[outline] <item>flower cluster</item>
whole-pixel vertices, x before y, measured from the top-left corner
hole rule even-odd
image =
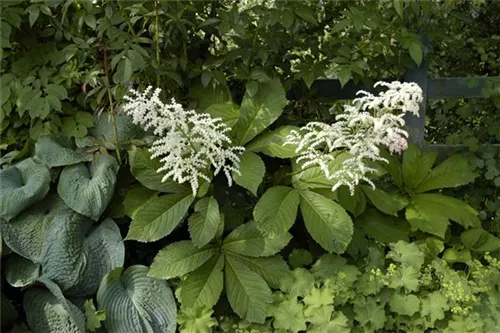
[[[208,174],[211,166],[215,167],[214,176],[222,170],[227,178],[230,187],[232,183],[231,172],[239,173],[240,154],[244,151],[244,147],[231,146],[232,140],[226,135],[231,129],[218,118],[212,118],[207,114],[200,113],[190,110],[186,110],[172,98],[171,104],[165,104],[159,99],[160,89],[156,89],[152,93],[152,87],[148,87],[143,93],[131,89],[131,96],[125,96],[127,102],[122,109],[131,116],[134,123],[140,125],[146,130],[152,129],[158,139],[154,141],[150,149],[153,158],[158,157],[163,165],[157,172],[166,172],[162,181],[169,179],[182,183],[189,181],[194,195],[196,195],[199,185],[199,177],[210,182]]]
[[[419,106],[423,99],[421,87],[414,83],[403,83],[395,81],[390,83],[379,82],[374,85],[389,88],[377,96],[365,91],[359,91],[357,94],[362,96],[354,100],[352,104],[344,106],[345,113],[338,115],[335,123],[331,124],[312,122],[303,127],[298,131],[292,131],[283,144],[292,144],[297,145],[296,152],[300,154],[296,161],[301,164],[302,169],[312,166],[319,166],[327,178],[335,182],[332,191],[343,185],[348,186],[352,194],[356,185],[363,180],[375,187],[366,174],[376,170],[368,165],[369,161],[380,161],[387,162],[387,160],[380,156],[380,146],[386,146],[391,153],[399,153],[407,148],[407,133],[403,128],[405,124],[403,116],[408,112],[418,116]],[[349,157],[343,160],[337,171],[331,172],[332,167],[340,152],[347,152]]]

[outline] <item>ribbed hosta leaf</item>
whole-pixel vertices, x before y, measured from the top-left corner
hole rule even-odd
[[[132,139],[141,137],[144,133],[140,128],[132,122],[132,118],[122,113],[115,114],[115,118],[117,129],[117,141],[119,142]],[[111,142],[115,142],[114,128],[114,124],[108,112],[103,112],[103,113],[95,117],[94,121],[95,125],[91,130],[91,134],[95,137]]]
[[[88,166],[82,163],[65,167],[61,173],[58,185],[58,192],[61,197],[68,206],[77,212],[93,219],[97,220],[109,203],[113,195],[118,167],[117,161],[111,156],[107,154],[102,154]]]
[[[67,295],[80,296],[92,295],[97,290],[100,281],[106,273],[115,268],[123,266],[124,256],[124,247],[119,230],[114,221],[108,218],[86,236],[92,224],[91,220],[67,208],[54,217],[54,221],[47,231],[43,250],[42,265],[43,274],[57,283]]]
[[[22,211],[38,201],[44,198],[48,191],[50,186],[50,173],[47,166],[35,162],[31,159],[27,159],[16,165],[0,171],[0,218],[9,221],[18,215]]]
[[[30,284],[36,280],[39,276],[40,270],[40,265],[36,264],[29,260],[15,254],[10,254],[6,259],[3,266],[5,277],[9,284],[15,287],[24,287]]]
[[[41,161],[50,167],[54,167],[70,165],[86,161],[92,161],[92,154],[86,153],[80,153],[76,152],[67,140],[60,139],[56,139],[49,137],[41,137],[35,144],[35,156]]]
[[[128,268],[124,273],[120,267],[107,274],[102,281],[97,294],[98,309],[106,311],[106,319],[104,323],[108,333],[174,333],[176,329],[176,319],[177,313],[175,300],[166,281],[155,279],[147,276],[149,268],[139,265],[135,265]]]
[[[29,288],[24,297],[24,308],[26,312],[26,317],[29,325],[33,333],[85,333],[85,318],[82,312],[72,303],[66,300],[57,285],[48,280],[43,280],[43,284],[49,289],[38,287]]]

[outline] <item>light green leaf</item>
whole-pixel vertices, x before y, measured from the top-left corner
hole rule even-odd
[[[178,329],[179,333],[212,333],[214,329],[213,326],[218,326],[218,322],[213,316],[214,311],[212,308],[202,307],[181,307],[179,310],[178,317],[177,321],[179,325]]]
[[[392,295],[389,304],[392,311],[400,315],[411,316],[420,310],[420,300],[417,296],[413,295],[403,295],[396,293]]]
[[[57,332],[74,333],[85,333],[85,318],[83,313],[72,303],[66,300],[57,285],[50,281],[42,281],[49,290],[38,287],[33,287],[28,289],[24,297],[24,307],[26,314],[27,321],[33,333],[53,333]]]
[[[466,159],[459,155],[454,155],[432,169],[428,175],[416,189],[417,193],[425,192],[431,190],[443,188],[458,187],[473,182],[478,175],[472,171],[471,167]]]
[[[286,233],[292,226],[296,219],[299,202],[299,194],[295,189],[284,186],[277,186],[269,189],[265,192],[254,207],[253,214],[257,227],[263,234],[273,236],[277,234]]]
[[[341,84],[341,87],[344,87],[349,81],[352,77],[352,73],[350,68],[343,65],[337,73],[337,76]]]
[[[210,259],[197,269],[189,274],[187,278],[181,282],[179,287],[180,289],[179,300],[184,308],[196,307],[203,307],[212,308],[217,302],[223,290],[223,275],[222,271],[224,264],[224,255],[217,254]]]
[[[231,102],[225,103],[213,104],[204,110],[204,112],[209,114],[213,118],[221,118],[224,123],[228,126],[232,128],[238,123],[240,116],[240,111],[239,107],[235,104]]]
[[[202,247],[215,237],[221,222],[220,217],[218,201],[213,197],[206,197],[199,200],[194,207],[195,211],[188,220],[189,230],[192,241],[198,248]]]
[[[237,141],[239,145],[244,145],[273,123],[281,114],[287,102],[285,92],[279,79],[275,79],[264,83],[259,83],[259,88],[257,93],[252,97],[245,93],[241,106],[239,122],[234,131],[239,134]]]
[[[0,171],[0,217],[6,221],[10,221],[25,209],[44,198],[49,191],[50,183],[50,175],[49,170],[45,165],[37,163],[32,159],[27,159],[16,165]]]
[[[342,207],[333,201],[316,193],[309,191],[300,191],[300,207],[305,224],[308,231],[316,242],[329,252],[343,253],[346,249],[351,240],[353,233],[353,225],[351,219]]]
[[[162,183],[163,174],[156,172],[162,166],[158,158],[151,159],[151,153],[146,149],[133,146],[128,152],[129,156],[130,170],[133,176],[142,184],[148,188],[157,191],[169,193],[177,193],[186,191],[186,187],[171,180],[167,180]]]
[[[417,244],[413,243],[408,243],[404,241],[397,241],[399,242],[390,244],[391,249],[388,253],[386,257],[402,264],[405,265],[414,267],[416,270],[420,270],[424,262],[424,254]]]
[[[267,131],[263,133],[259,136],[250,142],[246,147],[247,151],[260,152],[268,156],[282,158],[282,159],[291,158],[298,156],[298,155],[295,151],[298,145],[283,145],[284,142],[287,135],[289,135],[291,131],[295,130],[299,130],[299,128],[295,126],[282,126],[277,129],[272,131]]]
[[[352,332],[352,330],[348,318],[340,311],[338,311],[333,314],[331,319],[327,320],[329,321],[322,325],[313,325],[308,328],[307,333],[322,333],[327,332],[344,333],[348,333]]]
[[[414,190],[418,188],[418,187],[427,176],[431,169],[434,163],[438,153],[432,151],[426,152],[422,152],[420,148],[415,144],[410,144],[403,154],[403,162],[402,166],[403,178],[406,188],[410,190]]]
[[[385,309],[384,310],[385,305],[378,303],[375,298],[366,298],[366,301],[354,303],[354,311],[355,315],[354,319],[363,327],[367,326],[369,324],[373,330],[377,330],[383,328],[385,323],[387,319]]]
[[[194,198],[190,192],[171,194],[152,198],[136,209],[127,235],[126,240],[137,240],[143,242],[152,242],[160,239],[171,233],[184,218]]]
[[[259,258],[255,258],[244,256],[238,255],[231,252],[231,256],[235,257],[253,271],[263,278],[270,287],[278,289],[280,284],[281,279],[286,278],[291,276],[291,272],[287,264],[282,257],[278,255],[270,257]]]
[[[169,245],[159,251],[150,267],[150,271],[148,275],[155,278],[168,279],[182,276],[195,270],[206,262],[218,252],[218,249],[214,247],[207,247],[199,249],[190,241],[180,241]]]
[[[83,163],[67,166],[63,170],[59,178],[58,189],[58,193],[60,196],[69,207],[81,214],[91,218],[96,222],[107,207],[112,198],[116,181],[116,175],[119,167],[115,158],[107,154],[101,154],[96,161],[92,162],[88,167]]]
[[[283,249],[291,239],[291,235],[288,233],[284,233],[277,235],[274,237],[265,237],[257,228],[255,222],[252,221],[241,225],[232,231],[225,239],[222,248],[224,252],[229,252],[245,256],[256,257],[264,257],[273,255]]]
[[[123,272],[123,268],[118,268],[108,273],[101,282],[97,295],[98,308],[105,311],[106,315],[104,325],[108,333],[174,333],[176,329],[176,322],[177,312],[175,300],[167,282],[148,277],[148,268],[141,265],[133,265]]]
[[[94,303],[92,299],[85,301],[84,306],[86,321],[86,327],[88,331],[95,332],[97,328],[101,328],[102,324],[100,323],[103,322],[106,318],[106,316],[105,311],[97,311],[95,307]]]
[[[433,325],[436,320],[440,320],[445,318],[445,311],[449,310],[450,306],[448,305],[447,298],[439,291],[435,291],[430,293],[425,297],[421,298],[421,310],[420,312],[422,316],[426,316],[430,320],[430,324]]]
[[[438,194],[418,194],[411,198],[410,203],[406,209],[406,217],[409,223],[415,228],[435,235],[443,239],[450,220],[457,222],[466,228],[473,227],[480,227],[481,223],[477,216],[477,212],[471,207],[463,201],[450,197]]]
[[[409,202],[406,198],[397,191],[393,191],[390,193],[384,191],[380,189],[374,189],[370,186],[362,185],[362,189],[374,206],[381,211],[387,214],[397,216],[397,212],[398,212],[407,206]]]
[[[257,190],[264,177],[265,171],[265,167],[264,163],[260,157],[256,154],[249,151],[245,151],[240,157],[240,161],[239,168],[241,175],[240,175],[235,172],[232,173],[233,178],[236,183],[237,184],[249,190],[255,195],[257,195]]]
[[[86,153],[79,153],[75,151],[68,140],[51,138],[52,137],[41,137],[35,144],[35,156],[41,161],[50,167],[50,168],[75,164],[82,162],[87,162],[92,161],[92,154]]]
[[[267,307],[272,301],[272,295],[271,291],[264,280],[256,273],[252,271],[236,257],[230,255],[226,255],[225,268],[225,280],[227,297],[232,308],[240,317],[251,322],[264,323],[266,316]]]
[[[15,254],[10,254],[5,260],[3,264],[4,275],[7,281],[11,286],[16,287],[24,287],[32,283],[39,277],[40,273],[40,265],[22,257]]]
[[[273,320],[273,327],[278,331],[293,332],[306,331],[307,326],[306,323],[306,319],[304,315],[304,305],[295,298],[291,298],[282,300],[278,303],[276,302],[269,306],[268,312],[268,316],[272,316]]]
[[[418,66],[419,65],[422,63],[423,53],[422,46],[419,42],[415,41],[409,45],[409,53],[411,57],[415,62]]]
[[[494,252],[500,249],[500,239],[487,232],[487,231],[481,228],[473,228],[463,232],[461,235],[461,240],[464,246],[474,251],[481,252]]]
[[[394,7],[398,15],[402,18],[403,18],[403,12],[404,4],[403,0],[394,0],[393,5],[394,3]]]

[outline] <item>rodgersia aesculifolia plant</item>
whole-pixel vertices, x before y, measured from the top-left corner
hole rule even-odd
[[[151,85],[142,93],[131,89],[131,96],[125,96],[127,102],[122,109],[131,116],[134,123],[140,125],[146,130],[153,129],[153,133],[159,137],[153,143],[150,149],[152,154],[151,158],[159,158],[163,165],[157,172],[165,172],[162,182],[171,179],[179,183],[190,182],[194,196],[197,192],[200,178],[210,182],[208,173],[213,165],[215,175],[223,171],[227,178],[230,187],[232,183],[231,172],[239,173],[240,154],[244,151],[244,147],[232,146],[232,140],[227,134],[231,129],[218,118],[212,118],[209,114],[199,113],[192,110],[186,110],[172,98],[171,104],[164,104],[159,97],[161,89],[157,88],[153,91]]]
[[[292,144],[297,145],[296,152],[300,154],[297,158],[297,163],[301,164],[302,169],[312,166],[319,166],[327,178],[335,182],[332,188],[333,191],[343,185],[348,186],[352,194],[356,185],[363,180],[375,187],[373,182],[368,178],[368,174],[376,170],[367,163],[371,161],[389,162],[384,158],[380,156],[380,147],[386,147],[392,153],[399,153],[406,149],[408,134],[403,128],[405,124],[404,117],[407,112],[418,116],[419,106],[423,99],[421,88],[415,83],[403,83],[395,81],[390,83],[384,82],[377,82],[374,87],[381,86],[388,88],[377,96],[365,91],[360,91],[356,94],[363,96],[355,99],[352,104],[344,106],[345,113],[336,116],[336,122],[332,124],[327,124],[319,122],[311,122],[297,131],[293,131],[288,135],[284,144]],[[347,152],[350,156],[341,162],[341,166],[338,170],[332,173],[329,164],[335,160],[341,152]]]

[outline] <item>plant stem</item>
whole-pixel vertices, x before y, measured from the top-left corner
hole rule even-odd
[[[114,107],[113,98],[110,86],[109,75],[107,70],[105,71],[106,79],[106,87],[108,95],[109,103],[110,107],[109,111],[112,119],[113,125],[114,137],[117,155],[117,157],[119,165],[121,165],[121,156],[119,144],[118,139],[118,131]]]
[[[154,0],[155,14],[155,42],[156,62],[158,67],[156,77],[156,86],[159,87],[160,85],[160,77],[158,73],[160,65],[160,55],[159,34],[159,16],[158,1]]]

